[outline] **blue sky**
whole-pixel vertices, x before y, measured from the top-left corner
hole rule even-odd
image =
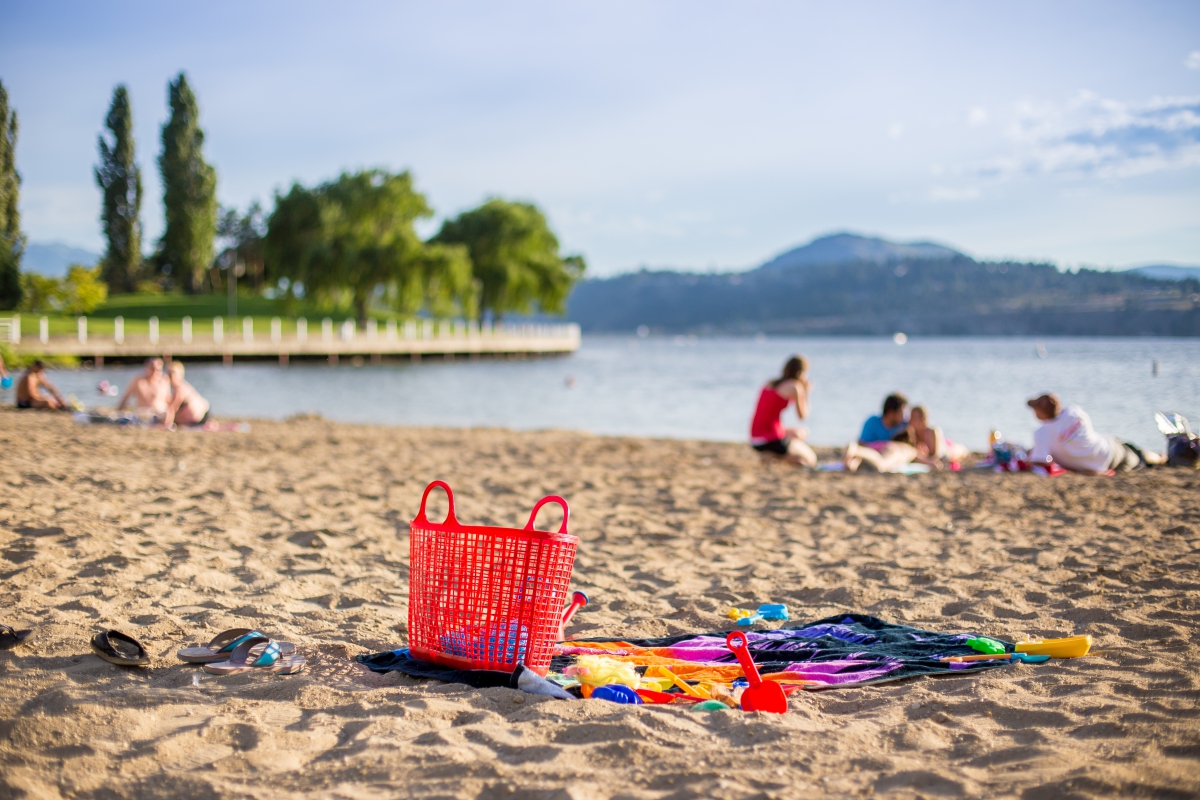
[[[1064,265],[1123,266],[1146,263],[1200,263],[1200,3],[900,3],[574,3],[22,3],[0,0],[0,75],[22,122],[17,164],[24,178],[22,214],[29,239],[102,249],[95,182],[96,140],[116,82],[130,85],[146,191],[143,216],[149,241],[161,234],[162,210],[156,162],[169,78],[184,69],[199,98],[208,158],[217,167],[219,200],[242,207],[298,180],[310,184],[362,166],[410,170],[440,215],[452,215],[492,195],[533,200],[545,209],[566,250],[585,253],[594,275],[661,266],[703,269],[749,267],[822,233],[843,230],[952,244],[980,258],[1048,258]]]

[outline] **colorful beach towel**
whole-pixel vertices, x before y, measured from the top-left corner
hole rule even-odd
[[[748,631],[749,651],[762,674],[784,682],[803,681],[805,690],[818,690],[862,685],[938,674],[976,672],[1005,665],[1004,661],[962,662],[953,667],[941,658],[977,654],[966,642],[980,634],[936,632],[890,623],[869,615],[843,614],[808,623],[772,630]],[[729,681],[743,676],[735,658],[726,646],[723,631],[648,639],[588,638],[559,643],[550,670],[560,673],[580,655],[602,655],[645,667],[658,665],[669,666],[676,675],[690,681],[710,680]],[[412,659],[405,649],[358,657],[359,662],[378,672],[397,670],[414,677],[428,677],[475,686],[499,684],[490,682],[480,684],[478,672],[448,669]],[[1011,642],[1003,642],[1006,652],[1015,650]],[[493,680],[502,681],[500,672]]]

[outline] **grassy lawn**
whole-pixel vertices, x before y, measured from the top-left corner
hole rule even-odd
[[[194,338],[211,338],[214,318],[222,317],[225,335],[241,337],[245,318],[252,318],[255,336],[269,336],[272,318],[280,318],[284,337],[295,335],[297,317],[306,318],[310,335],[320,336],[321,321],[327,317],[332,318],[335,328],[354,315],[347,309],[331,309],[302,301],[293,304],[293,314],[287,314],[282,301],[250,296],[238,296],[237,301],[237,317],[228,316],[228,299],[226,295],[132,294],[113,296],[87,316],[88,336],[111,338],[114,334],[116,317],[123,317],[125,336],[148,336],[151,317],[158,317],[160,335],[166,337],[181,336],[184,317],[191,317]],[[32,314],[21,314],[22,336],[35,339],[39,334],[40,317],[47,316],[49,336],[74,336],[77,332],[77,318],[71,316]],[[379,320],[381,329],[388,319],[405,320],[401,315],[387,312],[373,312],[372,317]]]

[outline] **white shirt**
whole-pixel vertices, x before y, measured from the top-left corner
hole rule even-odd
[[[1110,437],[1097,434],[1088,415],[1077,405],[1067,405],[1054,420],[1043,421],[1041,426],[1034,434],[1034,445],[1029,458],[1034,463],[1045,461],[1048,454],[1063,468],[1080,471],[1102,472],[1108,469],[1113,454],[1113,441]]]

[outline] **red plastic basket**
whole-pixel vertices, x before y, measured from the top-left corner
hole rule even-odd
[[[410,526],[409,650],[414,657],[461,669],[514,670],[520,663],[542,675],[547,673],[562,619],[579,538],[567,533],[569,509],[564,498],[548,495],[536,504],[524,529],[458,524],[452,491],[446,483],[434,480],[424,492],[419,513]],[[533,529],[539,510],[552,501],[563,508],[563,522],[557,534]],[[442,487],[450,502],[445,522],[430,522],[425,505],[433,488]]]

